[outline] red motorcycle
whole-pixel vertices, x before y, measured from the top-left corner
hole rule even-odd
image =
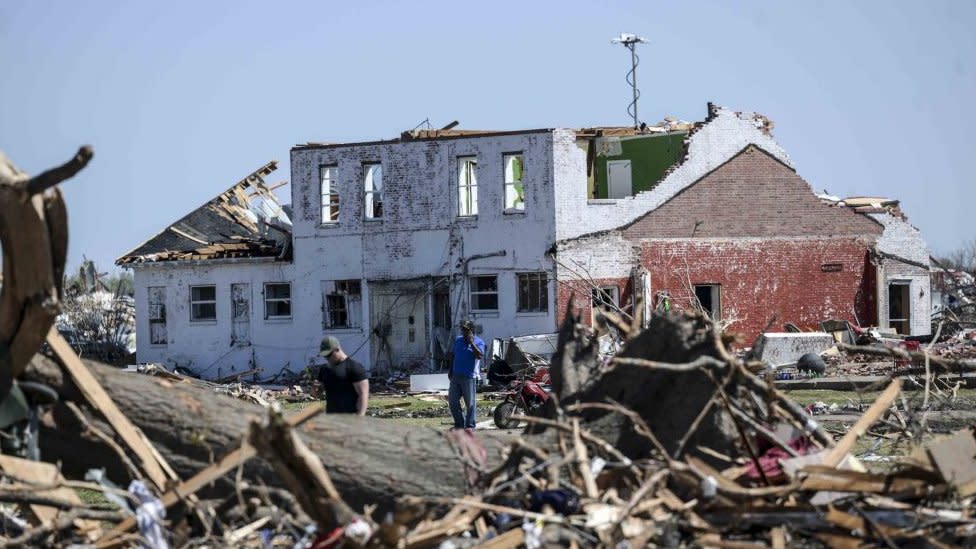
[[[519,425],[519,421],[511,416],[516,415],[530,415],[540,411],[550,397],[550,389],[551,383],[548,366],[537,367],[533,372],[530,368],[523,371],[523,375],[509,384],[503,401],[496,406],[493,412],[494,424],[501,429],[513,429]]]

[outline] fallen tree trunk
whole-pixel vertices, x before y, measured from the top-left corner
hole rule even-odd
[[[469,491],[464,459],[446,431],[375,418],[322,414],[296,429],[303,441],[323,462],[336,487],[348,503],[359,510],[367,502],[389,508],[400,495],[457,497]],[[239,447],[251,420],[264,418],[267,414],[261,406],[211,392],[190,383],[175,383],[154,377],[130,373],[89,361],[88,365],[105,390],[134,424],[141,429],[181,478],[187,478],[223,455]],[[124,467],[111,449],[99,442],[81,439],[76,418],[59,403],[54,414],[56,424],[43,429],[40,436],[44,461],[60,460],[67,475],[79,477],[90,467],[105,467],[114,481],[123,483],[129,480]],[[506,434],[483,432],[477,436],[487,451],[486,467],[501,462],[501,450],[512,438]],[[281,485],[267,465],[259,459],[251,459],[244,468],[244,478],[253,482],[257,479],[274,486]],[[57,388],[63,399],[78,400],[76,389],[57,379],[57,373],[47,373],[42,377]],[[54,366],[48,358],[35,357],[34,369],[49,372]],[[225,492],[231,486],[226,480],[220,492]]]

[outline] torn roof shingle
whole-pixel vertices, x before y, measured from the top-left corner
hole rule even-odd
[[[147,262],[228,258],[237,257],[278,257],[290,251],[291,220],[263,178],[277,169],[277,162],[272,160],[222,193],[174,223],[144,243],[117,259],[116,265]]]

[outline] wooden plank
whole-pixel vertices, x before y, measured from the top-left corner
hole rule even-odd
[[[217,462],[202,470],[186,481],[165,493],[161,499],[164,506],[168,508],[218,479],[247,460],[256,455],[255,449],[244,442],[240,447],[220,458]],[[136,524],[135,518],[129,517],[120,523],[100,539],[96,547],[101,548],[113,547],[121,540],[120,536],[133,528]],[[323,411],[325,407],[321,404],[315,403],[285,418],[286,422],[292,427],[300,425]]]
[[[40,484],[55,484],[64,479],[55,465],[50,463],[28,460],[0,454],[0,470],[13,476],[20,480],[28,481]],[[39,496],[45,496],[83,505],[75,491],[65,487],[45,490],[36,490],[35,494]],[[58,508],[35,504],[30,504],[29,507],[32,513],[45,525],[50,525],[56,520],[60,512]]]
[[[906,478],[877,474],[813,466],[805,468],[801,471],[807,474],[800,484],[800,489],[806,491],[821,491],[859,493],[890,494],[921,496],[927,493],[932,484],[924,479]]]
[[[162,467],[137,427],[123,414],[69,345],[53,326],[47,336],[47,342],[56,355],[60,358],[63,366],[89,404],[101,412],[122,440],[136,456],[138,465],[160,493],[166,490],[167,477]]]
[[[822,464],[829,467],[836,467],[853,448],[858,438],[863,435],[872,424],[882,417],[897,397],[901,390],[902,379],[894,379],[890,384],[836,445],[829,451]]]

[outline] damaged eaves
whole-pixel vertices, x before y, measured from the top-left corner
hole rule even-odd
[[[282,184],[271,187],[263,179],[277,168],[277,161],[270,161],[207,203],[171,225],[143,244],[118,259],[116,263],[120,265],[135,263],[187,260],[270,257],[286,260],[291,253],[291,220],[272,191]]]

